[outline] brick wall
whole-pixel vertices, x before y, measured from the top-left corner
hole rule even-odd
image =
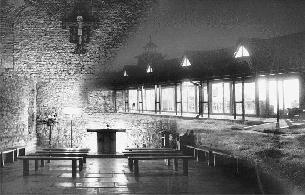
[[[86,46],[88,53],[78,55],[73,53],[75,45],[69,42],[69,29],[62,29],[63,4],[67,2],[66,6],[71,9],[74,1],[53,0],[39,1],[19,1],[8,0],[3,4],[1,0],[1,21],[5,20],[9,24],[13,24],[11,29],[1,25],[1,44],[13,44],[13,51],[9,59],[13,59],[13,66],[0,68],[0,114],[3,119],[0,123],[0,132],[1,148],[9,147],[14,145],[25,144],[31,146],[37,141],[40,146],[48,144],[49,133],[50,127],[42,122],[48,115],[57,114],[57,119],[51,129],[52,146],[69,146],[71,121],[74,134],[73,138],[74,144],[85,145],[87,141],[82,133],[85,129],[89,119],[96,113],[113,112],[114,108],[112,98],[114,92],[101,90],[103,79],[110,67],[109,63],[128,34],[138,21],[146,12],[150,6],[150,1],[140,1],[136,0],[128,1],[94,1],[96,10],[94,12],[98,19],[98,27],[92,33],[91,40]],[[72,115],[64,112],[65,108],[73,108],[78,111]],[[4,41],[7,36],[13,34],[14,41]],[[40,122],[36,123],[37,116]],[[1,54],[5,51],[1,48]]]
[[[0,150],[4,148],[11,147],[17,145],[26,145],[31,148],[35,143],[35,139],[36,135],[35,130],[35,119],[36,115],[35,104],[35,84],[32,79],[12,73],[7,73],[0,76],[0,113],[1,117],[0,124]]]

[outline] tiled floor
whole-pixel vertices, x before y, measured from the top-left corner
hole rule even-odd
[[[89,158],[82,173],[77,174],[77,178],[73,179],[71,176],[71,161],[54,161],[48,164],[44,167],[39,167],[39,171],[35,172],[33,161],[30,165],[30,175],[25,177],[22,174],[22,161],[18,161],[3,168],[0,168],[1,178],[0,194],[96,194],[253,194],[259,192],[257,185],[238,179],[236,176],[224,175],[220,169],[209,167],[202,162],[189,161],[189,176],[183,176],[182,169],[182,163],[179,162],[179,171],[173,171],[171,167],[166,166],[163,160],[155,161],[144,161],[139,162],[140,176],[136,177],[130,171],[127,164],[127,159],[121,158],[111,158],[105,159]]]

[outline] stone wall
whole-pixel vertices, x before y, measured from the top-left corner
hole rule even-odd
[[[109,63],[134,26],[150,7],[150,1],[93,1],[94,13],[98,20],[97,27],[91,33],[90,42],[86,45],[87,53],[83,54],[73,54],[75,45],[69,42],[69,29],[63,29],[61,21],[65,10],[71,10],[75,1],[54,0],[38,1],[19,1],[7,0],[1,2],[0,19],[8,24],[13,24],[9,27],[1,25],[1,45],[8,43],[13,47],[9,58],[13,64],[9,68],[0,66],[0,114],[3,119],[0,123],[0,149],[16,145],[32,145],[36,143],[36,135],[39,146],[49,144],[49,136],[51,136],[51,146],[70,146],[70,141],[71,120],[73,132],[73,144],[82,146],[85,138],[82,134],[86,127],[87,120],[95,113],[114,112],[113,97],[113,92],[107,90],[103,91],[104,87],[103,81],[111,67]],[[55,116],[56,120],[49,127],[46,119],[50,116]],[[5,41],[8,36],[13,37],[13,41]],[[5,47],[1,47],[1,55],[3,52]]]
[[[35,83],[32,79],[12,73],[8,73],[0,75],[0,116],[1,114],[0,127],[1,132],[0,135],[0,150],[4,148],[10,147],[18,145],[25,145],[31,148],[35,143],[35,136],[36,138],[35,127],[36,110],[35,101]]]

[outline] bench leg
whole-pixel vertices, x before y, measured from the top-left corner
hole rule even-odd
[[[50,160],[47,160],[47,163],[50,163]]]
[[[178,159],[176,158],[175,157],[173,165],[173,168],[176,172],[178,169]]]
[[[29,174],[29,160],[25,159],[23,159],[23,174],[24,176],[28,176]]]
[[[238,158],[236,158],[236,175],[240,174],[239,173],[239,165]]]
[[[131,171],[135,170],[133,169],[134,165],[134,160],[130,159],[132,160],[128,159],[129,160],[128,164],[129,162],[129,167]]]
[[[168,167],[169,166],[171,165],[171,159],[167,159],[166,161],[168,162],[166,162]]]
[[[3,167],[4,167],[4,160],[3,155],[4,154],[0,153],[0,166]]]
[[[83,167],[83,159],[80,159],[79,162],[79,171],[82,171]]]
[[[134,163],[134,173],[137,177],[139,175],[139,171],[138,160],[134,160],[133,165]]]
[[[14,161],[17,161],[18,151],[18,149],[14,150]]]
[[[38,171],[38,165],[39,163],[38,162],[40,161],[36,160],[35,161],[35,171]]]
[[[130,159],[128,159],[128,166],[131,171],[132,169],[132,160]]]
[[[41,160],[41,167],[44,167],[44,160]]]
[[[183,175],[187,176],[188,174],[188,159],[183,159]]]
[[[7,155],[10,163],[13,163],[14,161],[14,152],[15,151],[11,152]]]
[[[76,178],[76,168],[77,164],[76,160],[72,160],[72,177],[75,178]]]
[[[14,159],[15,161],[19,160],[17,159],[19,152],[17,148]]]
[[[83,159],[83,163],[86,163],[86,156],[84,156]]]
[[[215,154],[211,151],[209,151],[208,158],[208,166],[212,166],[215,167],[215,163],[214,165],[215,159]]]

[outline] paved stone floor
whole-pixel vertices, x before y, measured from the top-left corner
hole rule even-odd
[[[34,161],[30,165],[30,175],[25,177],[22,174],[22,161],[20,160],[3,168],[0,168],[1,174],[1,179],[0,194],[90,194],[255,194],[259,192],[256,183],[252,183],[242,180],[235,176],[225,174],[218,168],[209,167],[203,162],[190,161],[189,166],[189,176],[183,176],[182,171],[182,162],[179,162],[179,171],[173,171],[171,167],[166,166],[163,160],[155,161],[139,161],[139,167],[140,173],[139,177],[135,177],[128,167],[126,158],[111,158],[105,159],[89,158],[83,171],[77,175],[75,179],[71,178],[71,161],[54,161],[48,164],[44,167],[39,167],[39,171],[35,172],[34,167]]]

